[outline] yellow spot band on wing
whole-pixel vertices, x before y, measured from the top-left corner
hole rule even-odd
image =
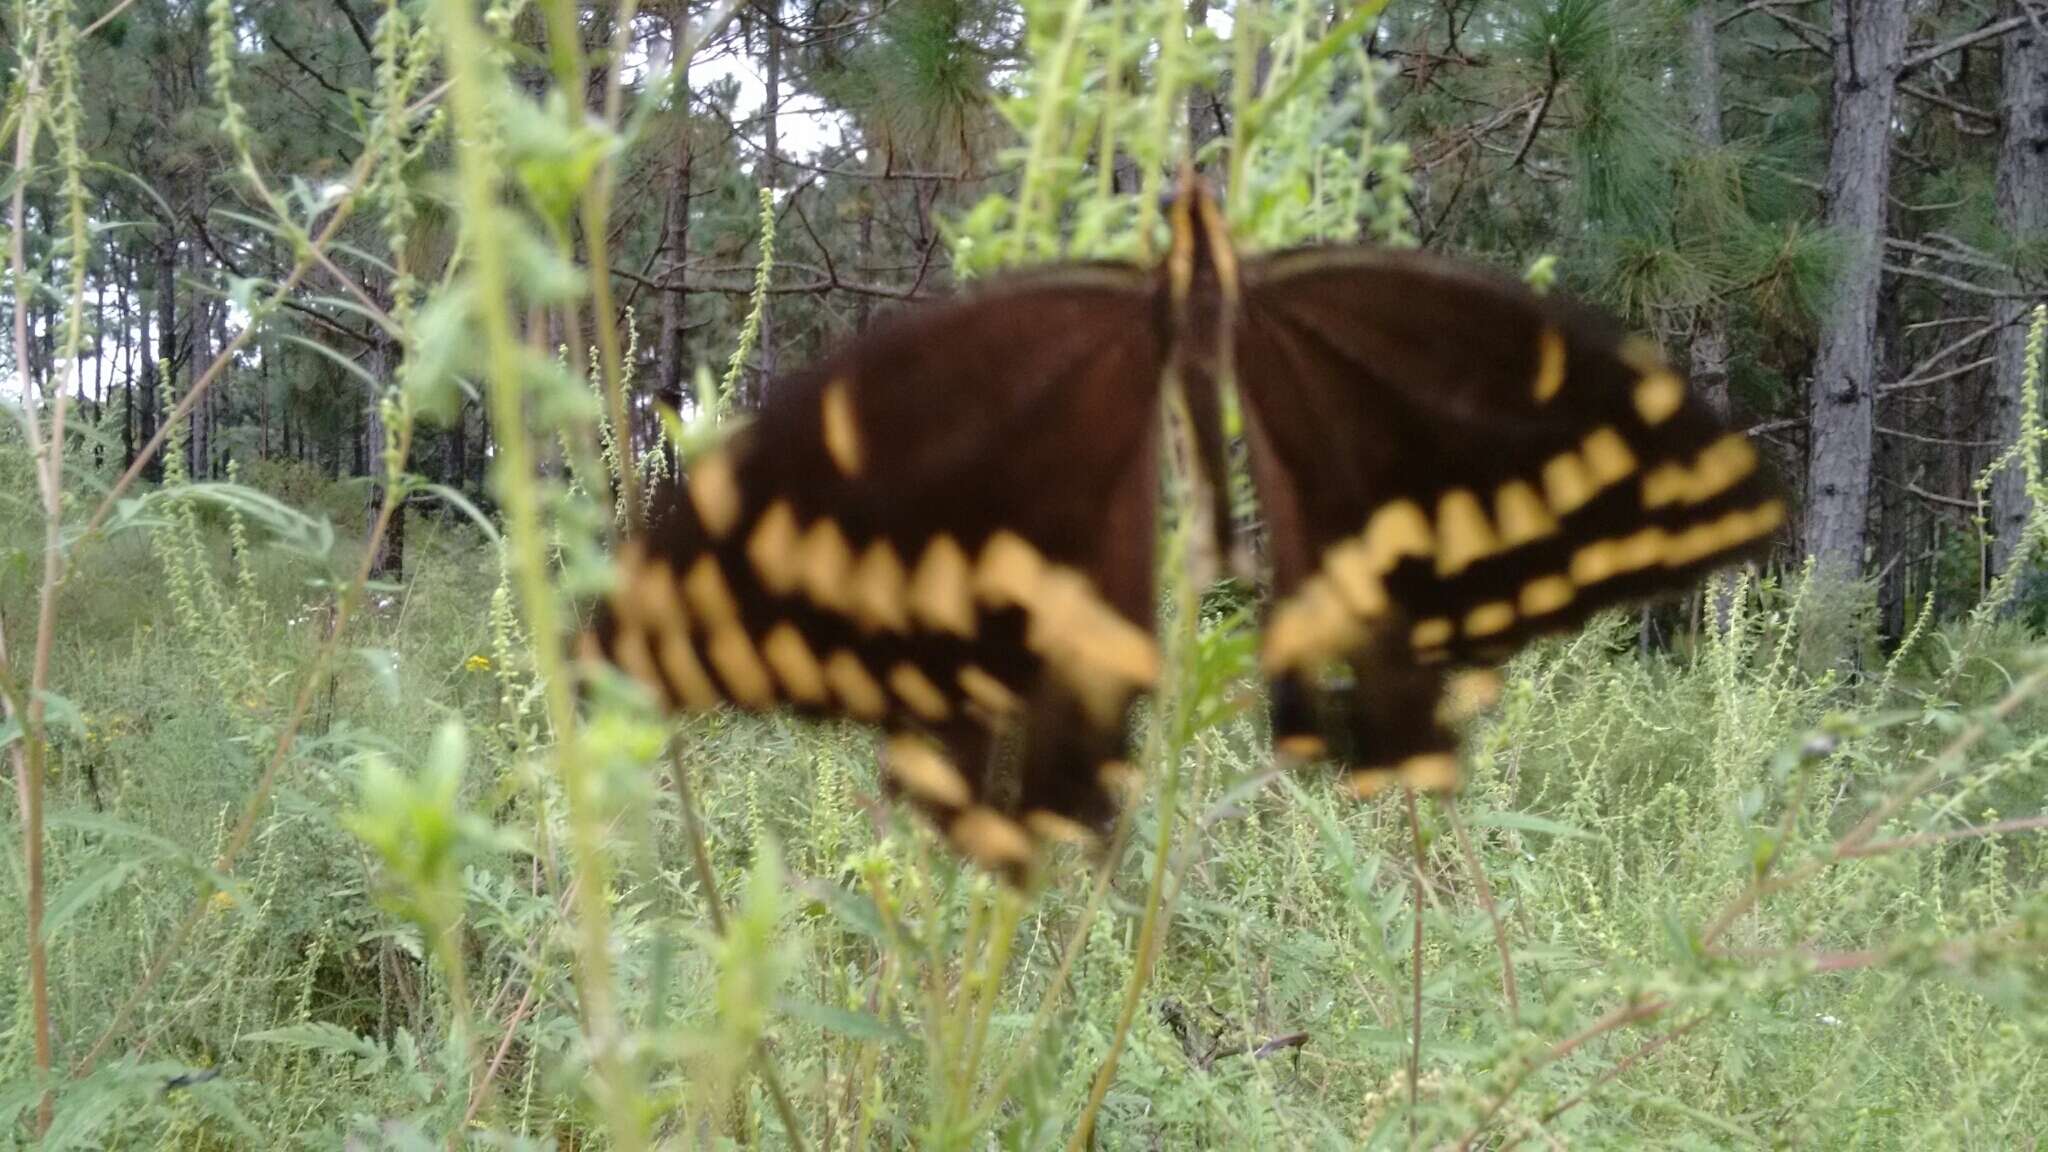
[[[887,700],[882,688],[857,657],[849,651],[841,649],[833,652],[827,660],[825,667],[826,682],[833,695],[851,717],[870,721],[880,719],[887,711]]]
[[[787,595],[798,586],[802,575],[799,546],[801,539],[794,511],[787,501],[777,500],[758,520],[748,538],[746,553],[762,586],[775,595]]]
[[[1499,702],[1504,686],[1501,675],[1493,669],[1481,669],[1454,674],[1447,678],[1437,712],[1439,721],[1459,724],[1492,708]]]
[[[1093,843],[1097,838],[1093,830],[1073,819],[1045,808],[1035,808],[1025,813],[1023,820],[1025,827],[1040,840],[1085,846]]]
[[[695,463],[688,472],[686,491],[700,521],[714,539],[721,539],[731,531],[741,515],[741,496],[732,463],[725,451],[713,451]]]
[[[1506,601],[1492,601],[1472,609],[1467,615],[1464,622],[1464,632],[1468,637],[1480,638],[1499,634],[1512,626],[1516,618],[1513,606]]]
[[[1143,777],[1141,772],[1128,762],[1120,759],[1104,760],[1097,768],[1096,781],[1102,789],[1123,802],[1129,802],[1141,794],[1143,787]]]
[[[1474,562],[1498,551],[1499,545],[1478,498],[1468,489],[1458,488],[1446,492],[1439,498],[1437,510],[1438,545],[1435,568],[1439,576],[1448,577],[1460,573]]]
[[[1014,713],[1021,708],[1021,701],[1015,693],[992,675],[976,665],[966,665],[957,673],[956,679],[964,694],[977,705],[993,716],[1000,717]]]
[[[1685,393],[1684,384],[1676,374],[1667,369],[1659,369],[1646,375],[1635,384],[1632,401],[1638,414],[1647,425],[1656,426],[1666,421],[1682,407]]]
[[[974,589],[978,599],[992,607],[1000,608],[1030,604],[1036,598],[1037,586],[1045,568],[1045,561],[1034,547],[1014,533],[1005,530],[994,533],[982,547],[974,578]]]
[[[1538,333],[1537,368],[1532,387],[1534,400],[1539,404],[1546,403],[1557,395],[1564,382],[1566,370],[1566,346],[1562,335],[1554,328],[1546,326]]]
[[[962,813],[948,827],[949,837],[962,852],[984,866],[1013,866],[1027,863],[1033,856],[1032,840],[1016,822],[987,807],[977,806]]]
[[[1308,733],[1296,733],[1277,738],[1274,743],[1274,752],[1281,757],[1298,762],[1308,762],[1322,759],[1328,755],[1328,743],[1320,736]]]
[[[1375,560],[1371,549],[1363,534],[1347,538],[1326,551],[1323,566],[1331,583],[1349,611],[1360,618],[1369,619],[1383,614],[1389,606],[1389,596],[1382,580],[1384,570]]]
[[[864,451],[858,428],[848,382],[845,378],[836,378],[824,387],[821,399],[821,415],[823,438],[828,453],[840,473],[849,478],[858,477],[862,471]]]
[[[1417,622],[1411,632],[1411,646],[1417,649],[1427,649],[1439,647],[1447,643],[1452,637],[1455,631],[1452,621],[1442,616]]]
[[[787,697],[796,703],[814,706],[824,704],[826,697],[826,684],[822,667],[794,625],[784,620],[768,632],[761,645],[762,655]]]
[[[1572,581],[1564,575],[1553,574],[1532,579],[1521,588],[1518,603],[1521,614],[1525,616],[1542,616],[1558,611],[1570,604],[1577,592]]]
[[[1050,565],[1043,571],[1028,605],[1031,615],[1025,643],[1071,680],[1107,676],[1136,687],[1149,687],[1158,678],[1159,662],[1156,644],[1148,632],[1132,624],[1101,598],[1085,573],[1059,565]]]
[[[853,559],[846,537],[835,521],[828,518],[817,522],[805,533],[799,546],[798,564],[802,586],[809,600],[819,607],[841,613],[850,611],[850,588]]]
[[[1449,752],[1433,752],[1411,756],[1390,767],[1366,768],[1354,771],[1349,778],[1349,785],[1354,795],[1361,799],[1368,799],[1390,786],[1397,785],[1421,791],[1449,791],[1457,786],[1460,775],[1456,757]]]
[[[949,717],[951,709],[947,698],[922,670],[912,663],[904,662],[894,666],[889,674],[888,683],[895,695],[904,702],[913,714],[930,723],[940,723]]]
[[[902,564],[893,546],[884,539],[872,543],[863,554],[852,576],[851,598],[854,615],[862,627],[870,630],[885,629],[896,632],[908,631],[909,621],[905,592],[907,578]]]
[[[1582,442],[1581,449],[1590,475],[1596,484],[1603,488],[1616,483],[1632,474],[1637,466],[1635,458],[1620,434],[1612,426],[1602,426],[1587,435]]]
[[[658,660],[680,706],[689,711],[708,711],[716,707],[722,697],[704,669],[687,637],[679,631],[663,635],[656,646]]]
[[[1665,464],[1644,476],[1642,499],[1647,507],[1656,508],[1677,504],[1692,505],[1706,502],[1731,488],[1755,471],[1758,461],[1754,447],[1743,434],[1731,432],[1724,435],[1699,453],[1690,467],[1676,462]]]
[[[909,735],[896,735],[888,741],[885,754],[885,767],[891,779],[917,800],[946,808],[962,808],[972,801],[972,789],[961,772],[926,739]]]
[[[626,580],[625,604],[621,605],[623,614],[635,617],[658,633],[679,630],[686,626],[686,616],[678,596],[673,573],[666,562],[657,559],[645,562],[632,569]]]
[[[713,555],[703,555],[693,564],[684,581],[684,593],[695,616],[708,627],[713,629],[734,624],[738,618],[738,607],[722,570]]]
[[[1531,485],[1518,479],[1502,485],[1495,495],[1495,514],[1502,547],[1514,548],[1547,537],[1557,531],[1557,522]]]
[[[665,690],[665,684],[658,674],[649,648],[646,634],[637,624],[625,623],[618,628],[613,637],[612,650],[618,666],[634,679],[656,691]]]
[[[1545,464],[1542,473],[1545,497],[1552,512],[1558,516],[1568,515],[1590,501],[1597,492],[1597,488],[1582,458],[1575,452],[1567,451],[1552,458]]]
[[[950,632],[971,639],[977,631],[969,562],[964,551],[953,537],[942,533],[928,543],[911,579],[908,594],[910,610],[921,625],[930,630]]]
[[[1782,501],[1771,500],[1750,509],[1730,511],[1717,518],[1688,528],[1670,539],[1662,559],[1666,568],[1684,567],[1719,553],[1732,550],[1769,534],[1785,522],[1785,508]]]
[[[1364,643],[1364,632],[1329,578],[1319,575],[1308,580],[1274,610],[1266,626],[1261,655],[1262,669],[1269,674],[1296,668],[1304,668],[1345,654]]]
[[[756,710],[766,709],[775,703],[775,692],[769,673],[745,631],[734,624],[714,629],[706,647],[706,656],[733,701],[744,708]]]
[[[1391,570],[1404,557],[1429,558],[1435,551],[1434,535],[1428,516],[1415,502],[1405,499],[1388,501],[1373,512],[1366,527],[1365,538],[1372,566],[1382,572]]]

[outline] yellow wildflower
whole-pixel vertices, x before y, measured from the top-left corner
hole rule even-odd
[[[474,654],[467,658],[463,665],[465,669],[471,671],[488,671],[492,666],[490,658],[481,654]]]
[[[234,904],[234,899],[229,892],[222,890],[214,893],[208,900],[208,906],[211,911],[218,912],[224,912]]]

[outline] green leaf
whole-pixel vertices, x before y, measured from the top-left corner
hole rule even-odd
[[[373,391],[381,391],[383,384],[361,366],[338,351],[323,344],[292,333],[279,333],[280,339],[310,350],[341,368]]]
[[[308,1022],[249,1034],[240,1037],[239,1043],[276,1045],[295,1050],[382,1059],[386,1053],[374,1040],[359,1036],[338,1025],[324,1022]]]
[[[199,482],[144,497],[144,503],[172,500],[191,500],[213,505],[238,514],[266,533],[274,545],[313,559],[324,559],[330,554],[334,541],[333,525],[324,518],[308,515],[255,488],[222,482]]]
[[[419,486],[419,490],[435,497],[455,508],[479,528],[489,544],[495,548],[501,544],[501,537],[495,524],[477,506],[458,490],[439,483],[424,483]]]
[[[399,674],[397,654],[389,649],[377,648],[359,648],[354,652],[371,674],[372,680],[389,704],[396,706],[403,701],[402,681]]]
[[[885,937],[886,931],[881,917],[872,899],[863,894],[823,880],[807,879],[798,883],[798,892],[823,906],[842,927],[858,935],[878,940]]]
[[[1560,822],[1529,814],[1509,811],[1478,812],[1471,816],[1471,823],[1476,826],[1506,829],[1588,841],[1599,841],[1605,837]]]
[[[147,857],[128,857],[103,860],[98,866],[75,878],[62,889],[50,905],[43,926],[44,941],[55,940],[68,920],[107,894],[118,889],[151,862]]]
[[[77,706],[66,697],[44,689],[35,695],[43,702],[43,725],[46,732],[52,728],[59,728],[76,737],[82,738],[86,733],[82,715]],[[0,746],[4,746],[4,741],[0,741]]]
[[[195,859],[185,846],[157,833],[111,816],[88,812],[61,812],[50,814],[47,823],[52,830],[65,829],[96,833],[109,839],[129,841],[155,849],[155,858],[194,863]]]
[[[868,1014],[810,1002],[785,998],[777,1006],[783,1014],[831,1033],[855,1039],[895,1044],[915,1044],[917,1039],[901,1026]]]

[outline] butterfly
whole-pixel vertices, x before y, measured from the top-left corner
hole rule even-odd
[[[883,324],[768,388],[766,404],[741,431],[696,461],[621,552],[617,588],[596,613],[586,643],[678,710],[787,708],[880,726],[884,782],[928,815],[964,856],[1009,877],[1027,874],[1046,842],[1094,840],[1137,781],[1127,752],[1132,705],[1161,679],[1153,585],[1163,396],[1183,399],[1202,483],[1228,491],[1223,385],[1235,385],[1270,568],[1259,652],[1279,757],[1337,763],[1361,796],[1391,785],[1443,791],[1457,783],[1456,737],[1438,716],[1452,670],[1500,661],[1531,637],[1570,628],[1603,607],[1676,588],[1765,544],[1787,515],[1750,442],[1706,408],[1654,348],[1596,313],[1439,255],[1324,245],[1240,259],[1207,189],[1186,177],[1167,210],[1171,247],[1155,267],[1090,262],[1019,274]],[[1212,528],[1230,532],[1227,498]]]

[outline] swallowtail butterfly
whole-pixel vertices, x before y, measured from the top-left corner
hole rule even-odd
[[[737,436],[696,462],[623,554],[618,588],[597,614],[589,644],[679,710],[787,708],[866,721],[887,731],[884,776],[980,865],[1017,877],[1046,841],[1089,840],[1108,824],[1135,776],[1125,746],[1128,709],[1161,676],[1152,584],[1162,395],[1180,389],[1210,485],[1227,477],[1220,380],[1236,386],[1271,569],[1260,654],[1282,756],[1337,762],[1361,795],[1392,784],[1440,790],[1456,785],[1455,737],[1437,717],[1450,669],[1498,661],[1531,636],[1571,627],[1604,606],[1681,586],[1764,543],[1787,514],[1749,442],[1704,408],[1654,349],[1592,313],[1434,254],[1336,245],[1239,258],[1212,198],[1190,178],[1170,205],[1171,249],[1156,268],[1090,263],[1021,274],[883,325],[769,388],[767,404]]]

